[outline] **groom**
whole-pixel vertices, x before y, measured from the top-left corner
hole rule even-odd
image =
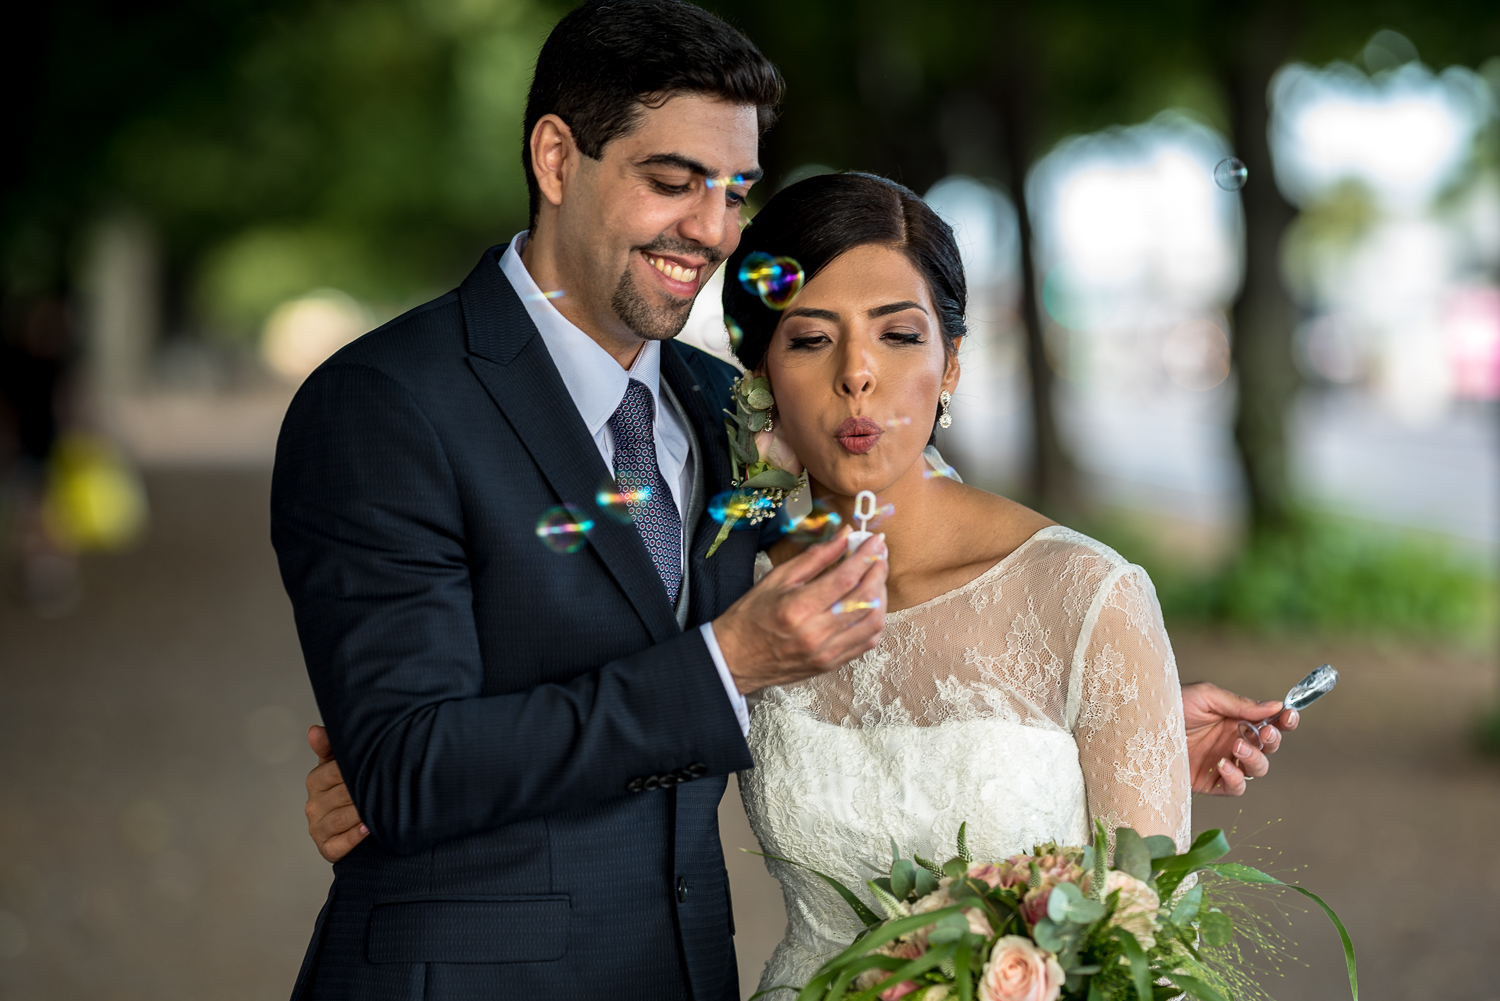
[[[715,814],[730,772],[751,767],[744,693],[833,669],[875,646],[884,624],[885,544],[876,536],[843,562],[843,540],[815,547],[750,587],[756,533],[735,532],[711,560],[704,556],[719,527],[704,515],[706,499],[732,487],[722,413],[735,370],[675,340],[704,281],[738,243],[740,204],[760,172],[756,146],[782,92],[778,73],[738,31],[677,0],[607,1],[579,6],[556,26],[538,58],[524,125],[532,226],[506,246],[490,248],[458,289],[408,313],[341,351],[306,381],[287,413],[277,448],[271,530],[313,687],[354,800],[374,836],[340,862],[295,989],[304,998],[594,997],[716,1000],[737,997],[731,909]],[[626,515],[606,498],[616,480],[636,486]],[[840,601],[876,610],[838,617],[829,610]]]
[[[278,447],[272,504],[274,540],[315,692],[354,802],[313,822],[360,813],[373,836],[322,851],[342,857],[297,982],[296,997],[441,998],[560,995],[715,1000],[737,997],[731,910],[715,815],[729,772],[749,767],[745,693],[837,667],[878,643],[883,615],[833,617],[834,602],[885,600],[884,546],[875,538],[841,564],[842,541],[811,549],[750,587],[755,533],[734,533],[711,560],[704,556],[718,526],[704,516],[705,499],[730,488],[722,416],[733,369],[674,340],[701,285],[738,243],[739,202],[760,174],[756,146],[782,90],[777,73],[743,36],[708,14],[677,0],[609,0],[584,4],[559,22],[539,56],[526,114],[523,160],[533,204],[530,230],[487,252],[459,289],[412,311],[340,352],[307,381],[288,412]],[[1208,686],[1187,689],[1189,716],[1210,720],[1194,764],[1232,753],[1220,730],[1255,705]],[[615,478],[650,487],[633,496],[628,519],[597,493]],[[339,790],[338,764],[315,771]],[[1264,774],[1264,757],[1248,756],[1251,773]]]

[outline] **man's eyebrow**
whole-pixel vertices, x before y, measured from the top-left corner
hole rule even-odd
[[[794,308],[783,314],[788,317],[803,317],[826,320],[836,322],[840,319],[840,315],[834,311],[824,309],[808,308]]]
[[[709,167],[685,155],[673,153],[656,153],[637,161],[639,166],[667,166],[685,170],[706,177],[719,176],[717,170]],[[733,176],[741,177],[745,182],[754,182],[760,180],[764,175],[763,169],[755,168],[751,170],[741,172]]]
[[[914,301],[899,301],[870,309],[866,314],[871,318],[876,318],[914,309],[927,313],[926,308]]]

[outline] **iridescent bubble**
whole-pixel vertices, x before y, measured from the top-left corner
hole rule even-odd
[[[1214,182],[1223,190],[1232,192],[1239,191],[1245,184],[1248,178],[1248,169],[1242,161],[1231,156],[1219,162],[1214,169]]]
[[[843,519],[823,501],[815,499],[812,503],[811,510],[802,520],[787,528],[786,537],[795,543],[802,545],[812,545],[829,540],[837,533]]]
[[[774,508],[774,504],[765,498],[738,491],[727,491],[716,495],[710,499],[707,508],[708,515],[716,522],[722,524],[731,518],[735,519],[733,527],[737,530],[752,528],[751,517],[759,512],[770,513]]]
[[[835,603],[831,608],[831,612],[836,615],[865,610],[877,609],[881,607],[881,599],[875,598],[867,601],[861,600],[846,600]]]
[[[744,334],[742,329],[731,317],[725,316],[725,323],[731,351],[737,352],[744,338]]]
[[[779,266],[773,255],[757,251],[747,254],[742,261],[739,272],[739,281],[748,293],[758,296],[762,294],[762,283],[779,275]]]
[[[595,496],[596,503],[600,509],[622,524],[632,524],[634,521],[632,509],[644,505],[652,495],[651,487],[628,472],[622,472],[617,479],[608,479],[602,482]]]
[[[890,428],[894,428],[900,426],[910,426],[912,422],[911,416],[903,416],[889,419],[885,423],[885,427]]]
[[[716,178],[707,178],[705,182],[705,186],[710,189],[717,187],[723,188],[735,185],[744,185],[745,181],[743,175],[733,175]]]
[[[878,530],[878,527],[887,519],[894,515],[896,509],[893,503],[887,503],[876,508],[874,513],[871,517],[868,526],[869,530]]]
[[[573,504],[564,504],[547,509],[538,520],[535,531],[537,535],[548,548],[558,553],[577,553],[587,541],[587,534],[594,526],[594,521],[581,513]]]
[[[953,466],[945,464],[942,468],[938,469],[930,467],[924,469],[922,474],[924,479],[929,479],[937,477],[953,479],[958,480],[959,478]]]
[[[802,268],[795,259],[788,257],[775,257],[763,252],[757,251],[746,255],[739,270],[739,280],[746,291],[759,297],[767,307],[778,310],[785,309],[803,285],[805,278]]]
[[[554,300],[562,297],[566,294],[564,290],[559,289],[551,291],[540,291],[527,296],[527,301],[533,301]]]

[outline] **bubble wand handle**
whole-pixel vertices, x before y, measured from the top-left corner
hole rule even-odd
[[[1339,681],[1338,671],[1330,665],[1326,664],[1317,668],[1290,690],[1283,702],[1283,710],[1300,711],[1313,703],[1333,689]],[[1261,730],[1279,716],[1279,713],[1258,723],[1239,721],[1238,727],[1241,737],[1253,743],[1258,750],[1264,747]]]
[[[873,492],[866,490],[857,492],[853,513],[853,519],[859,522],[859,528],[851,532],[847,538],[847,553],[852,554],[872,534],[867,529],[867,524],[876,514],[877,497]]]

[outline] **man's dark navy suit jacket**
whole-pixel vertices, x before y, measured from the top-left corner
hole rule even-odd
[[[684,632],[636,528],[600,514],[593,496],[610,475],[539,334],[498,264],[499,247],[490,249],[458,289],[406,314],[341,350],[306,381],[288,411],[278,444],[272,498],[272,535],[319,707],[355,803],[372,834],[334,867],[334,882],[314,933],[293,997],[362,1000],[561,997],[717,1001],[738,997],[730,902],[715,813],[729,774],[753,763],[697,624],[713,620],[750,587],[757,533],[735,532],[711,560],[704,556],[719,526],[703,517],[690,544],[690,627]],[[730,488],[723,416],[734,371],[706,354],[670,341],[661,353],[661,373],[689,416],[704,458],[704,497]],[[586,546],[574,554],[553,553],[535,534],[539,515],[560,503],[572,503],[595,521]]]

